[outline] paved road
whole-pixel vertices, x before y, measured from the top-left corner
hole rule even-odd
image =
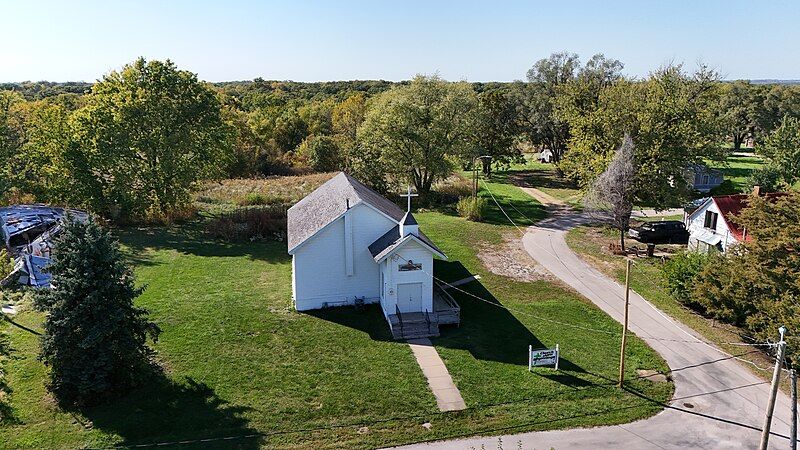
[[[755,376],[738,361],[731,359],[714,347],[697,341],[699,337],[694,331],[666,316],[637,294],[632,293],[629,316],[631,330],[661,354],[671,368],[676,390],[670,406],[652,418],[623,425],[532,433],[501,436],[506,447],[516,448],[519,442],[524,449],[621,448],[629,449],[744,448],[757,448],[768,394],[768,384]],[[582,260],[568,248],[564,239],[566,231],[586,220],[581,214],[554,205],[551,217],[528,229],[523,239],[525,249],[543,266],[564,282],[589,299],[616,320],[622,321],[624,287],[608,278]],[[778,399],[770,444],[770,448],[789,448],[790,399],[781,392]],[[473,438],[403,447],[407,449],[446,449],[497,448],[498,437],[490,438]]]

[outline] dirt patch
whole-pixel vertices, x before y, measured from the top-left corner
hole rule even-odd
[[[498,246],[482,245],[479,250],[478,257],[486,268],[492,273],[510,278],[519,281],[555,280],[555,278],[548,271],[536,263],[536,261],[523,249],[521,240],[517,238],[517,235],[512,233],[503,236],[504,240],[503,244]]]
[[[642,378],[650,380],[650,381],[660,383],[669,381],[669,378],[665,375],[655,370],[651,370],[637,369],[636,371],[638,376]]]

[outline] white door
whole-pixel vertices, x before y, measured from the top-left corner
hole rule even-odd
[[[401,313],[414,312],[422,312],[422,283],[403,283],[397,285],[397,303]]]

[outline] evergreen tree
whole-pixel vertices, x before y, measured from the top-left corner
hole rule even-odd
[[[157,325],[147,319],[147,311],[134,306],[133,301],[143,290],[134,286],[134,274],[126,265],[118,244],[93,218],[84,223],[69,218],[54,246],[53,261],[47,268],[52,276],[53,289],[40,290],[35,297],[36,306],[47,313],[41,345],[40,359],[50,367],[50,389],[61,403],[67,405],[84,405],[97,403],[133,387],[148,372],[152,350],[145,344],[148,337],[155,341],[160,331]]]

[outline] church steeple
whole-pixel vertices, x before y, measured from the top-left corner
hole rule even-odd
[[[404,216],[400,224],[400,234],[402,238],[410,234],[418,235],[418,224],[414,217],[409,210]]]
[[[419,195],[417,194],[412,194],[410,184],[407,188],[407,194],[400,196],[402,197],[406,197],[408,202],[407,211],[400,223],[400,236],[404,237],[409,234],[418,235],[418,224],[413,216],[411,212],[411,198]]]

